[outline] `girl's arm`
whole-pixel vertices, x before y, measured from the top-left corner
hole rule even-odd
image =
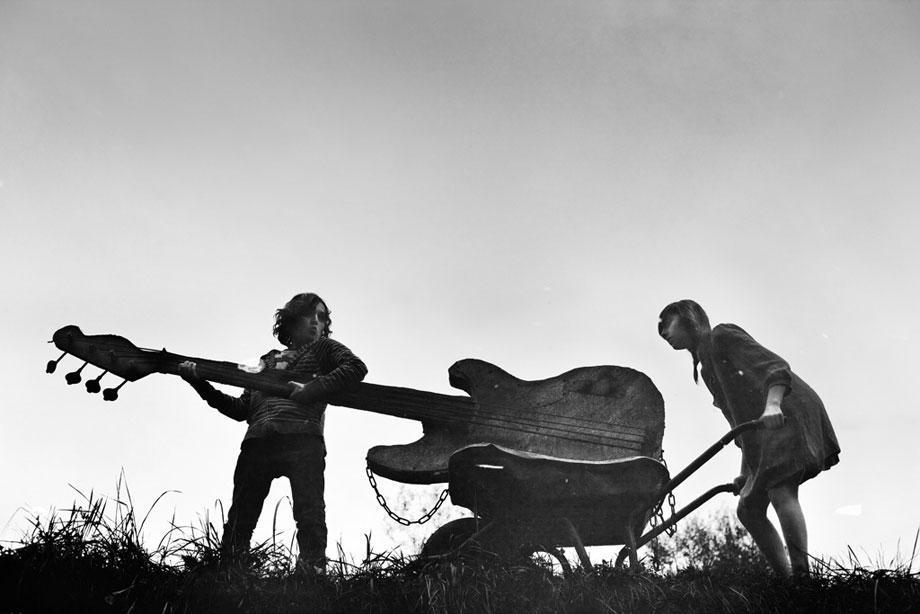
[[[784,419],[781,407],[781,402],[785,395],[786,386],[775,384],[769,388],[764,411],[760,418],[764,423],[766,428],[771,429],[780,428],[784,423]],[[738,492],[744,487],[748,479],[750,472],[745,457],[744,447],[742,445],[742,454],[740,474],[733,482]]]
[[[786,387],[780,384],[775,384],[770,387],[768,391],[764,411],[760,418],[764,423],[765,427],[769,429],[776,429],[781,427],[784,423],[783,414],[781,407],[782,400],[785,395]]]
[[[792,373],[788,362],[758,343],[740,327],[730,324],[722,324],[713,329],[712,340],[714,358],[728,363],[743,378],[731,377],[729,382],[723,382],[723,386],[741,385],[753,386],[762,391],[761,401],[764,405],[760,415],[756,414],[759,403],[748,407],[748,415],[745,419],[761,418],[769,430],[781,427],[784,422],[781,407],[782,399],[790,393],[792,385]],[[718,372],[721,381],[725,368]]]
[[[744,487],[748,479],[750,473],[745,459],[743,447],[742,450],[741,466],[739,472],[739,476],[734,479],[733,483],[738,493]]]

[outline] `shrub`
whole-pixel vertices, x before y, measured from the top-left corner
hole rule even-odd
[[[744,569],[767,571],[768,564],[748,532],[733,515],[723,511],[707,515],[695,515],[679,523],[675,535],[667,537],[662,535],[648,544],[648,559],[654,568],[675,571],[691,568],[701,570],[724,571]]]

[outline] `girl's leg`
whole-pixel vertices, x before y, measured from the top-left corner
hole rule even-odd
[[[798,498],[798,483],[788,482],[769,490],[769,497],[778,517],[789,553],[793,574],[808,576],[809,570],[807,548],[807,530],[804,516]]]
[[[790,564],[786,554],[784,545],[778,533],[765,514],[770,500],[765,496],[750,495],[742,498],[739,502],[737,510],[738,517],[742,524],[748,531],[772,568],[778,573],[784,575],[790,575]]]

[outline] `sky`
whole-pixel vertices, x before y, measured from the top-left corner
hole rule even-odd
[[[57,328],[75,323],[87,334],[118,334],[143,347],[248,364],[278,343],[271,335],[274,311],[299,291],[319,292],[332,311],[334,336],[368,363],[368,382],[453,394],[446,369],[459,358],[480,357],[525,380],[541,380],[581,366],[612,364],[642,370],[666,400],[665,456],[674,473],[729,429],[704,387],[693,384],[689,355],[672,351],[656,334],[657,314],[670,301],[693,297],[715,322],[735,322],[784,358],[822,396],[842,446],[841,463],[800,488],[813,555],[845,558],[848,547],[872,562],[908,556],[920,523],[915,477],[920,471],[915,345],[920,338],[917,279],[920,182],[920,4],[902,2],[351,2],[4,1],[0,4],[0,250],[4,304],[0,369],[5,396],[0,431],[0,539],[16,543],[34,515],[43,518],[93,493],[114,498],[122,474],[138,512],[149,513],[144,538],[154,547],[169,528],[218,521],[231,496],[233,467],[245,426],[218,415],[178,378],[155,375],[125,386],[113,404],[62,381],[80,362],[67,358],[53,377],[43,367],[59,353],[46,343]],[[422,434],[418,422],[329,406],[326,419],[328,547],[360,560],[369,534],[373,549],[413,552],[434,527],[470,512],[448,505],[424,527],[403,528],[389,520],[366,481],[364,457],[370,446],[410,442]],[[740,453],[730,446],[676,491],[678,504],[736,476]],[[378,480],[393,508],[415,518],[429,508],[444,485],[412,486]],[[255,537],[266,540],[275,514],[282,541],[293,539],[288,485],[274,484]],[[729,494],[696,513],[734,509]]]

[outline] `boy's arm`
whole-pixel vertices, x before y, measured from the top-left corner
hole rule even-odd
[[[293,390],[289,396],[291,400],[306,404],[326,397],[332,394],[348,390],[364,379],[368,371],[363,361],[355,355],[344,345],[327,337],[323,354],[320,361],[329,371],[322,375],[318,375],[310,382],[304,385],[293,381]]]
[[[245,421],[249,413],[251,392],[246,389],[240,397],[234,397],[217,390],[206,380],[199,378],[197,371],[197,365],[190,360],[179,364],[179,374],[199,395],[208,405],[216,409],[221,413],[237,421]]]

